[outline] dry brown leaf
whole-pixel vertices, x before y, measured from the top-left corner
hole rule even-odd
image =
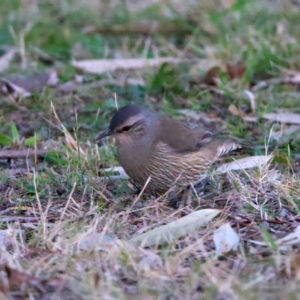
[[[199,78],[199,74],[203,73],[204,72],[206,73],[211,69],[216,66],[219,66],[222,71],[225,68],[221,60],[213,59],[214,58],[209,58],[207,59],[198,59],[192,64],[190,68],[189,73],[192,78]]]
[[[229,108],[228,106],[228,110],[232,115],[242,118],[244,118],[244,113],[237,108],[234,104],[230,104]]]
[[[255,114],[256,112],[256,104],[255,97],[253,93],[247,90],[244,90],[239,96],[250,102],[250,105],[252,113]],[[249,115],[247,115],[233,104],[230,104],[229,108],[228,106],[228,111],[233,115],[241,118],[245,120],[245,121],[249,118],[253,118],[253,116]],[[257,119],[255,116],[255,120]]]
[[[214,86],[217,85],[219,77],[220,67],[218,66],[214,66],[208,70],[205,75],[201,80],[201,83],[203,83],[210,86]]]
[[[147,59],[141,58],[119,59],[111,59],[95,60],[91,60],[73,61],[72,66],[86,73],[95,74],[101,74],[107,72],[113,72],[121,69],[125,70],[132,69],[138,69],[150,67],[157,67],[164,63],[171,63],[176,64],[182,61],[181,59],[169,57],[159,58]]]
[[[232,7],[236,2],[236,0],[221,0],[221,4],[223,8],[228,9]]]
[[[231,79],[240,79],[243,75],[245,72],[246,68],[244,64],[242,63],[238,63],[236,64],[226,64],[226,69],[228,74]]]
[[[289,257],[290,265],[290,273],[292,277],[297,279],[299,282],[300,278],[300,257],[299,253],[297,254],[292,255]]]

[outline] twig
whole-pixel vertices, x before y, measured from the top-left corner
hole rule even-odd
[[[0,159],[15,159],[20,158],[37,157],[44,157],[47,151],[41,150],[25,149],[27,150],[1,150],[0,153]]]
[[[91,34],[100,33],[104,35],[131,35],[138,34],[147,35],[151,34],[174,35],[186,35],[191,33],[191,29],[180,27],[176,25],[158,24],[135,24],[131,25],[126,26],[122,25],[117,25],[113,27],[105,27],[101,28],[93,27],[88,27],[82,32],[86,34]]]
[[[34,217],[20,216],[8,216],[4,217],[0,217],[0,223],[7,222],[18,221],[22,221],[22,220],[30,222],[28,221],[36,221],[36,222],[40,221],[38,217]]]

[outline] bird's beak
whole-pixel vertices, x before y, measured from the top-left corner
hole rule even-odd
[[[95,141],[98,142],[103,138],[109,136],[113,133],[111,129],[109,128],[107,128],[97,136]]]

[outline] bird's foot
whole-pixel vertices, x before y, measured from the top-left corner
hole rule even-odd
[[[186,187],[184,188],[180,188],[182,189],[177,188],[173,191],[168,194],[166,200],[165,199],[166,206],[176,209],[185,206],[189,203],[190,197],[190,187]]]
[[[188,186],[184,188],[176,188],[175,190],[168,194],[167,198],[165,202],[167,206],[172,208],[177,209],[181,207],[187,206],[192,204],[191,197],[193,191],[197,193],[197,195],[202,194],[206,191],[208,187],[212,185],[212,179],[207,176],[203,178],[198,182],[192,186]]]
[[[208,187],[209,188],[212,184],[213,182],[211,178],[212,177],[207,176],[203,178],[199,181],[193,185],[194,190],[196,191],[197,195],[204,193]]]

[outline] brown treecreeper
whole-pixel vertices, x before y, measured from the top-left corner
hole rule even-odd
[[[214,162],[221,156],[242,147],[239,143],[226,139],[220,139],[220,134],[197,129],[192,129],[186,125],[179,121],[164,117],[141,106],[130,104],[119,109],[112,118],[109,127],[97,136],[97,141],[107,136],[111,135],[115,137],[117,150],[117,157],[120,164],[131,179],[136,183],[143,187],[148,182],[145,192],[156,195],[164,193],[174,186],[181,188],[186,188],[192,184],[196,184],[204,178]]]

